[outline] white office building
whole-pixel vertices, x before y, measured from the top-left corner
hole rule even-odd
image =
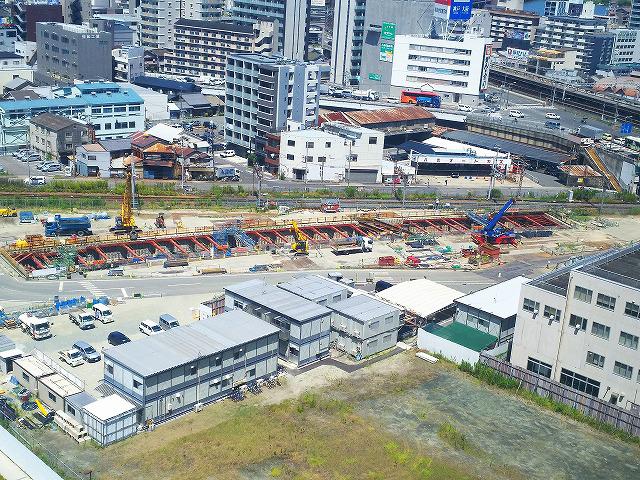
[[[640,64],[640,30],[634,29],[614,29],[609,32],[614,34],[614,42],[612,51],[611,62],[612,65],[634,64]]]
[[[478,104],[479,96],[488,86],[492,38],[477,36],[473,33],[447,39],[433,38],[421,35],[400,35],[395,38],[391,79],[391,95],[399,95],[403,89],[437,91],[441,96],[443,102],[459,102],[467,104]]]
[[[522,285],[511,355],[512,363],[578,390],[625,408],[637,408],[640,394],[640,354],[638,349],[640,334],[640,243],[618,250],[612,250],[586,258],[573,265],[550,272]]]
[[[329,122],[323,124],[321,129],[286,131],[281,134],[280,151],[280,174],[287,178],[302,180],[319,181],[382,182],[383,163],[388,163],[389,174],[393,174],[393,166],[388,162],[383,162],[384,133],[376,130],[348,125],[341,122]]]
[[[144,51],[143,47],[128,45],[117,49],[112,50],[114,72],[113,73],[114,80],[118,82],[131,82],[140,76],[144,76]]]

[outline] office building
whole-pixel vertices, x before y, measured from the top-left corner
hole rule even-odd
[[[405,89],[434,91],[440,94],[443,102],[459,102],[467,104],[478,104],[480,95],[488,86],[492,46],[492,40],[487,37],[480,37],[473,34],[467,34],[449,39],[431,38],[427,36],[409,35],[396,35],[393,57],[391,81],[391,94],[397,96]]]
[[[385,94],[389,92],[393,55],[394,41],[397,35],[419,34],[430,35],[433,15],[433,0],[335,0],[331,61],[330,81],[341,85],[358,85],[362,88],[375,90]]]
[[[582,259],[572,265],[545,274],[522,286],[511,355],[511,362],[567,386],[625,408],[636,407],[640,390],[640,356],[638,352],[640,332],[640,245],[636,244],[625,248],[612,250]]]
[[[566,49],[576,49],[576,69],[585,72],[590,72],[595,58],[603,55],[594,55],[594,49],[598,49],[603,43],[610,43],[602,37],[593,36],[605,32],[605,22],[599,19],[584,19],[564,16],[566,17],[551,17],[541,18],[540,24],[537,30],[532,48],[553,50]],[[610,40],[611,46],[614,41]]]
[[[258,2],[251,0],[234,0],[231,15],[235,21],[252,24],[256,21],[269,21],[274,23],[274,27],[277,33],[275,36],[274,49],[288,59],[302,61],[307,58],[307,34],[309,27],[309,16],[311,0],[262,0]]]
[[[280,142],[280,152],[279,173],[286,178],[301,180],[341,182],[346,181],[358,183],[382,183],[383,164],[384,133],[363,127],[350,125],[340,122],[324,122],[320,130],[310,129],[282,132]],[[391,164],[389,168],[393,174],[393,168]]]
[[[516,47],[524,49],[528,49],[535,34],[535,31],[540,22],[540,16],[531,12],[509,10],[491,9],[489,11],[491,18],[490,37],[495,41],[499,41],[503,42],[503,47],[512,46],[516,46],[514,41],[523,42]]]
[[[180,0],[181,9],[180,18],[191,20],[211,20],[221,18],[224,11],[224,0]]]
[[[64,23],[64,18],[62,12],[62,6],[58,3],[53,3],[47,0],[26,0],[13,3],[13,19],[16,26],[18,36],[20,40],[34,42],[36,41],[36,24],[40,22],[55,22]]]
[[[30,143],[31,149],[37,152],[43,160],[52,161],[57,163],[68,164],[70,157],[74,156],[77,147],[89,141],[88,132],[88,125],[56,114],[48,113],[43,113],[31,119],[30,124]]]
[[[91,27],[58,23],[37,23],[37,44],[38,60],[35,78],[38,83],[53,85],[73,84],[75,80],[112,80],[112,40],[111,35],[105,32],[99,32]]]
[[[91,26],[101,32],[107,32],[112,35],[114,48],[119,48],[128,45],[140,45],[140,21],[137,16],[126,14],[102,14],[94,13],[91,22]]]
[[[137,78],[144,75],[144,51],[143,47],[129,45],[112,50],[113,64],[113,80],[119,82],[132,82]]]
[[[64,22],[65,24],[81,25],[85,22],[89,22],[91,18],[92,8],[92,0],[60,0]]]
[[[324,306],[320,305],[260,280],[255,279],[225,287],[225,308],[229,310],[233,309],[242,310],[276,326],[279,330],[278,354],[280,358],[297,366],[301,366],[325,357],[329,354],[331,311]]]
[[[225,141],[241,149],[255,150],[260,162],[265,156],[264,148],[267,134],[285,130],[289,121],[293,121],[308,127],[317,125],[319,106],[319,91],[321,72],[327,68],[323,65],[302,63],[277,56],[267,56],[259,54],[235,54],[227,56],[225,103]]]
[[[356,359],[360,360],[395,346],[398,338],[398,331],[403,322],[400,318],[401,309],[368,295],[356,295],[342,301],[328,305],[332,311],[331,322],[331,343],[337,350],[342,351]]]
[[[549,49],[542,48],[532,50],[528,56],[527,71],[540,75],[544,75],[555,74],[555,72],[572,72],[576,70],[577,64],[577,50],[572,48],[567,48]]]
[[[615,29],[610,31],[614,36],[614,41],[612,49],[611,60],[611,65],[640,64],[640,29]]]
[[[546,0],[544,7],[544,16],[564,16],[579,17],[583,12],[584,4],[584,0]]]
[[[275,375],[277,368],[277,361],[279,329],[247,313],[238,310],[211,317],[189,325],[176,327],[159,335],[155,335],[104,350],[104,381],[124,398],[137,405],[137,424],[148,420],[162,421],[229,395],[234,388]]]
[[[6,101],[0,101],[0,151],[10,152],[29,145],[29,132],[30,120],[36,114],[53,113],[84,122],[91,125],[98,139],[123,138],[131,136],[134,132],[145,130],[145,109],[143,99],[130,88],[123,88],[114,83],[104,82],[80,83],[70,87],[54,89],[49,98],[40,98]]]
[[[636,29],[636,30],[640,29],[640,0],[632,0],[632,4],[629,19],[629,28],[632,29]]]
[[[13,81],[18,77],[28,81],[33,81],[34,75],[34,68],[31,66],[26,64],[22,56],[16,53],[0,52],[0,90],[4,91],[4,87],[12,84]]]
[[[175,48],[166,55],[164,72],[176,75],[185,75],[193,77],[209,77],[215,79],[224,79],[227,55],[238,53],[271,53],[273,46],[274,23],[260,20],[252,25],[227,21],[209,21],[185,19],[179,19],[175,25]]]

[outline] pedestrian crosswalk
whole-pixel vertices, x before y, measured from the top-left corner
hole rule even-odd
[[[105,296],[105,292],[98,287],[92,282],[87,280],[88,281],[80,281],[79,283],[95,297]]]

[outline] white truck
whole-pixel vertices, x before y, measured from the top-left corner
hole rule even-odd
[[[95,319],[100,321],[104,324],[113,322],[114,318],[111,309],[107,306],[103,304],[98,303],[93,305],[93,312]]]
[[[95,327],[95,317],[93,313],[87,310],[81,310],[77,312],[70,313],[69,316],[70,321],[78,326],[82,330],[90,329]]]
[[[23,313],[18,318],[19,325],[23,332],[28,333],[34,340],[40,340],[48,338],[52,336],[50,324],[48,320],[33,316],[28,313]]]
[[[375,101],[379,100],[379,95],[377,91],[370,89],[366,90],[355,90],[352,94],[352,98],[358,100],[366,100]]]
[[[336,255],[346,255],[354,253],[358,253],[371,252],[373,249],[373,239],[365,236],[355,236],[334,241],[332,248],[332,252]]]
[[[62,361],[73,367],[83,364],[84,362],[82,354],[79,350],[74,348],[67,350],[61,350],[58,352],[59,358]]]

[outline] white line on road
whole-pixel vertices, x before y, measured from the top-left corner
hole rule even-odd
[[[128,298],[128,295],[125,288],[121,288],[121,291],[124,298]]]
[[[200,282],[196,282],[198,283],[189,283],[171,284],[167,285],[167,287],[187,286],[199,285],[202,283]]]
[[[59,285],[58,291],[61,292],[63,291],[63,287],[64,283],[65,282],[61,281],[60,280]]]

